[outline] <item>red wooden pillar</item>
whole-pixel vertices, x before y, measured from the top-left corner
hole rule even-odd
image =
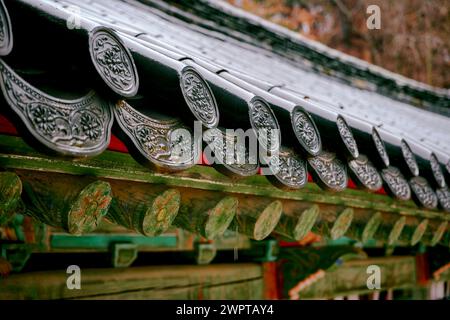
[[[428,260],[428,254],[426,253],[420,253],[416,255],[416,272],[417,284],[420,286],[426,286],[430,278],[430,270]]]
[[[279,288],[277,268],[277,262],[265,262],[261,264],[263,268],[264,290],[264,299],[273,300],[277,300],[281,297]]]

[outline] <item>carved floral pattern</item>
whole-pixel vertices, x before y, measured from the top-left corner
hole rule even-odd
[[[410,185],[412,190],[422,206],[430,209],[437,208],[438,200],[436,195],[425,179],[421,177],[415,177],[410,180]]]
[[[0,55],[4,56],[10,53],[12,49],[13,40],[13,36],[11,28],[11,24],[8,13],[4,4],[3,1],[0,1]]]
[[[403,157],[408,166],[409,169],[414,176],[417,176],[419,173],[419,168],[417,163],[415,157],[406,141],[402,140],[401,143],[401,148]]]
[[[103,80],[116,92],[125,96],[132,96],[137,92],[138,86],[138,76],[131,55],[125,47],[112,32],[105,29],[100,30],[94,30],[90,36],[90,50],[93,63]]]
[[[372,134],[372,139],[374,143],[378,153],[383,162],[385,166],[389,166],[389,159],[384,143],[380,137],[378,131],[374,128],[373,127]]]
[[[181,88],[187,104],[196,118],[207,128],[213,128],[218,125],[219,117],[219,112],[213,95],[208,85],[194,69],[187,67],[182,71],[181,80]]]
[[[445,211],[450,212],[450,192],[447,187],[445,187],[436,190],[436,194],[440,205]]]
[[[382,186],[382,180],[380,175],[376,169],[365,155],[361,155],[356,159],[354,159],[348,162],[348,165],[360,183],[370,190],[375,191],[379,190]]]
[[[30,118],[34,123],[39,130],[44,134],[51,137],[54,132],[56,128],[56,121],[57,113],[49,106],[39,103],[29,104],[28,112],[30,116]]]
[[[340,116],[339,116],[336,121],[337,127],[341,137],[344,143],[351,155],[355,158],[357,158],[359,154],[358,147],[353,135],[350,129],[344,119]]]
[[[345,167],[340,160],[338,160],[334,154],[327,152],[323,152],[318,156],[309,158],[308,161],[310,165],[315,172],[323,183],[329,188],[338,191],[345,189],[347,185],[347,175]]]
[[[0,43],[2,43],[4,42],[6,37],[4,17],[2,12],[0,12]]]
[[[112,123],[112,116],[111,107],[109,103],[100,99],[96,93],[92,92],[79,99],[70,101],[53,98],[30,85],[21,78],[0,59],[1,87],[5,97],[9,105],[22,120],[35,138],[49,148],[59,153],[75,156],[89,156],[98,154],[105,150],[109,144],[110,130]]]
[[[430,157],[430,163],[434,178],[439,186],[439,187],[443,187],[447,185],[446,184],[444,176],[439,162],[436,156],[433,152]]]
[[[275,116],[269,106],[264,102],[260,100],[252,101],[250,110],[249,110],[252,127],[257,133],[258,140],[263,148],[268,151],[272,152],[278,149],[280,145],[281,139],[279,127],[277,120]]]
[[[401,200],[409,200],[411,196],[411,191],[409,186],[406,180],[398,169],[392,166],[382,170],[381,175],[383,179],[386,183],[389,189],[395,197]]]
[[[278,156],[278,161],[275,165],[271,166],[271,169],[278,181],[283,185],[290,188],[297,189],[302,187],[306,185],[307,181],[307,175],[306,162],[290,150],[283,148],[280,152]]]
[[[130,139],[139,152],[154,165],[171,170],[181,170],[195,165],[197,158],[197,151],[194,147],[194,142],[189,131],[180,124],[179,120],[157,120],[142,114],[135,110],[129,105],[125,101],[121,101],[115,110],[115,118],[121,128]]]
[[[312,155],[317,155],[321,150],[321,142],[319,134],[315,126],[310,118],[305,113],[300,110],[295,110],[293,114],[293,125],[294,131],[299,141],[304,148]]]

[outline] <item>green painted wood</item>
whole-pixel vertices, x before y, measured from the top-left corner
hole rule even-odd
[[[318,205],[312,205],[304,209],[294,209],[295,213],[288,214],[286,211],[285,206],[280,220],[275,229],[275,233],[294,240],[300,240],[304,238],[312,229],[318,217],[320,209]]]
[[[262,240],[269,236],[270,234],[275,228],[281,218],[283,207],[281,201],[277,200],[267,199],[262,198],[256,199],[253,197],[239,197],[239,204],[238,211],[230,226],[230,230],[235,230],[246,235],[252,239],[258,240]]]
[[[428,221],[427,225],[422,236],[419,242],[425,246],[433,247],[437,245],[443,238],[445,234],[447,231],[448,226],[448,222],[444,221],[444,222],[437,220],[432,220],[424,219],[421,223],[425,223],[424,221]],[[419,230],[416,231],[419,232]]]
[[[416,264],[415,257],[391,257],[387,258],[375,258],[345,261],[342,265],[327,271],[322,278],[316,280],[298,290],[297,295],[299,299],[330,298],[341,296],[347,296],[353,294],[364,294],[374,292],[367,287],[367,280],[368,278],[367,269],[369,265],[376,265],[380,267],[381,271],[381,290],[400,288],[411,288],[416,286]]]
[[[94,158],[73,160],[67,159],[60,159],[41,154],[25,144],[21,138],[0,135],[0,168],[22,169],[51,172],[58,172],[79,175],[90,175],[115,179],[153,183],[176,187],[189,187],[200,189],[222,191],[261,196],[269,196],[281,199],[287,199],[314,202],[320,204],[333,204],[356,208],[362,208],[401,214],[407,216],[416,216],[432,219],[450,220],[450,215],[441,212],[418,209],[412,201],[400,202],[386,196],[349,189],[337,194],[322,191],[315,184],[309,183],[304,189],[288,192],[278,189],[270,185],[266,178],[262,176],[255,176],[246,178],[239,181],[234,181],[217,172],[213,168],[202,166],[197,166],[182,172],[174,174],[168,174],[153,172],[141,166],[131,158],[128,154],[106,151]]]
[[[320,209],[320,213],[315,224],[312,229],[312,232],[318,235],[322,236],[324,241],[335,240],[341,237],[345,236],[350,227],[353,220],[354,214],[353,208],[347,208],[343,206],[331,205],[319,205]]]
[[[238,263],[240,264],[218,264],[202,266],[194,265],[173,265],[138,267],[133,267],[125,269],[104,268],[98,269],[82,269],[82,277],[81,290],[71,290],[67,288],[67,273],[63,270],[32,272],[11,275],[4,279],[0,278],[0,299],[144,299],[197,299],[263,299],[264,295],[263,268],[261,264]]]
[[[400,217],[395,223],[392,228],[388,236],[387,241],[387,245],[391,247],[395,245],[401,234],[405,226],[406,222],[406,218],[404,217]]]
[[[382,216],[380,212],[376,212],[370,219],[367,223],[364,229],[362,234],[361,239],[363,243],[367,243],[371,238],[372,240],[382,222]]]
[[[26,213],[46,224],[63,229],[72,234],[81,234],[93,231],[106,214],[108,210],[112,198],[110,185],[106,182],[96,180],[90,177],[77,177],[69,175],[40,172],[21,171],[19,175],[23,183],[24,191],[23,199],[27,209]]]
[[[148,237],[137,234],[98,234],[88,234],[80,236],[76,236],[68,234],[52,234],[50,243],[52,250],[65,249],[73,249],[80,250],[84,249],[89,250],[104,251],[108,251],[112,244],[117,243],[128,243],[136,245],[139,249],[160,248],[177,248],[178,243],[176,235],[163,235],[152,237]]]
[[[430,236],[425,236],[429,229],[430,221],[427,219],[418,219],[414,217],[410,217],[410,218],[406,220],[405,224],[401,233],[397,240],[397,245],[410,246],[414,246],[420,243],[425,244],[430,241],[426,239]]]
[[[21,204],[20,198],[22,191],[22,183],[19,177],[15,173],[11,172],[0,172],[0,226],[4,225],[11,221],[15,213],[20,210]]]
[[[176,189],[166,187],[157,185],[115,180],[109,180],[113,193],[113,200],[107,215],[108,219],[127,228],[143,234],[147,236],[155,236],[160,234],[167,230],[171,225],[177,214],[180,206],[180,192]]]
[[[410,245],[413,246],[420,242],[426,231],[428,226],[429,221],[427,219],[423,219],[417,226],[416,229],[415,229],[410,241]]]
[[[213,239],[221,235],[226,231],[236,214],[238,203],[238,199],[231,196],[225,196],[220,193],[202,191],[182,190],[182,201],[179,213],[174,221],[174,225],[194,233],[198,233],[202,236],[208,239]]]
[[[440,242],[446,232],[447,232],[448,222],[445,221],[445,222],[440,223],[439,227],[436,230],[433,234],[430,245],[433,246],[434,246]]]
[[[333,225],[330,234],[332,240],[335,240],[345,235],[351,224],[353,219],[354,213],[352,208],[347,208],[341,213],[340,213]]]

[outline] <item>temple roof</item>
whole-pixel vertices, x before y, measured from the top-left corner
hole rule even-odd
[[[261,147],[270,153],[280,150],[279,165],[269,180],[282,189],[300,189],[307,183],[308,175],[323,189],[342,192],[350,183],[366,190],[386,193],[399,200],[413,199],[421,208],[450,211],[450,194],[446,185],[450,182],[450,92],[410,80],[334,50],[218,1],[177,1],[97,0],[4,1],[1,12],[3,35],[0,65],[2,91],[6,102],[1,107],[3,122],[18,127],[20,136],[28,136],[31,145],[48,153],[74,157],[95,157],[108,148],[129,152],[137,161],[153,170],[176,171],[184,170],[200,162],[209,163],[203,154],[192,153],[186,159],[177,150],[196,150],[202,142],[171,136],[176,129],[194,130],[193,120],[200,121],[204,129],[218,128],[207,143],[216,156],[227,153],[220,141],[236,139],[226,135],[226,129],[253,129]],[[266,167],[273,171],[273,166],[259,158],[256,164],[224,164],[214,167],[233,178],[255,175]],[[264,140],[258,130],[281,130],[281,147],[274,141]],[[30,31],[28,18],[40,22]],[[29,53],[36,45],[40,48],[36,54]],[[2,133],[12,133],[3,124]],[[244,150],[245,159],[250,150]]]

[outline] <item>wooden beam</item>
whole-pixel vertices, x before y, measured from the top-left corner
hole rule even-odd
[[[177,189],[169,188],[164,186],[123,181],[110,179],[108,181],[112,188],[114,198],[110,209],[107,215],[108,219],[127,228],[143,234],[147,236],[158,236],[170,227],[178,212],[180,205],[180,193]]]
[[[380,267],[381,271],[380,275],[381,277],[381,290],[397,288],[410,288],[416,286],[416,262],[414,257],[391,257],[387,258],[375,258],[359,260],[352,260],[344,262],[340,267],[327,271],[323,277],[319,278],[315,281],[311,281],[310,285],[304,286],[298,293],[299,299],[332,298],[336,296],[347,296],[353,294],[364,294],[374,291],[367,287],[367,278],[368,280],[367,267],[370,265],[376,265]]]
[[[406,217],[390,214],[384,214],[384,212],[381,216],[381,222],[378,227],[376,231],[373,235],[373,239],[381,242],[388,246],[392,247],[396,245],[399,238],[406,224]]]
[[[208,239],[213,239],[223,234],[230,224],[236,213],[238,205],[238,199],[231,196],[225,196],[221,193],[217,193],[204,191],[196,191],[185,189],[182,192],[182,197],[180,211],[174,221],[174,225],[194,233],[198,233]]]
[[[312,229],[316,221],[319,214],[319,206],[314,204],[310,204],[295,202],[291,202],[285,201],[283,204],[283,213],[278,224],[275,229],[275,233],[294,240],[300,240],[304,238]]]
[[[130,155],[111,151],[106,151],[94,158],[80,160],[60,159],[39,153],[24,143],[21,138],[8,136],[0,135],[0,167],[14,169],[23,169],[35,171],[57,172],[78,175],[92,175],[122,180],[151,183],[158,183],[174,187],[184,187],[207,190],[213,190],[266,197],[270,196],[275,198],[313,202],[319,204],[332,204],[349,207],[368,209],[390,213],[396,213],[408,216],[419,216],[423,218],[438,219],[449,221],[450,215],[443,212],[418,209],[412,201],[401,202],[383,195],[369,193],[357,190],[348,189],[338,194],[334,194],[321,191],[315,184],[309,183],[303,189],[289,192],[275,188],[262,176],[253,176],[237,181],[233,181],[227,177],[217,172],[213,168],[202,166],[197,166],[176,174],[166,174],[153,172],[141,166],[132,159]]]
[[[352,222],[354,214],[354,210],[351,208],[344,208],[336,206],[321,206],[318,221],[313,228],[313,232],[321,235],[325,237],[330,239],[335,240],[344,236],[348,230]]]
[[[422,239],[422,241],[425,245],[433,247],[437,245],[443,238],[445,234],[447,231],[448,226],[448,222],[444,221],[446,222],[436,221],[430,220],[428,224],[428,228],[426,229]]]
[[[92,177],[77,177],[69,175],[49,173],[47,172],[33,172],[23,171],[18,174],[23,182],[24,190],[24,202],[27,208],[27,213],[42,222],[49,225],[61,228],[72,234],[81,234],[93,231],[106,214],[109,208],[112,197],[110,184],[103,181],[99,181]]]
[[[11,172],[0,172],[0,226],[5,224],[12,219],[12,217],[20,204],[20,196],[22,192],[22,183],[19,177],[15,173]]]
[[[430,220],[426,219],[418,219],[414,217],[406,217],[405,224],[401,233],[397,240],[397,245],[408,246],[414,246],[420,243],[430,242],[432,236],[427,236],[428,239],[426,241],[425,237],[428,232],[429,231],[434,234],[434,232],[431,232],[430,225]]]
[[[5,279],[0,279],[0,299],[139,299],[263,299],[264,295],[263,272],[260,264],[219,264],[204,266],[187,265],[165,266],[135,267],[123,269],[82,269],[82,275],[81,290],[69,290],[66,285],[67,277],[65,270],[38,272],[32,272],[12,275]]]
[[[274,230],[280,219],[283,210],[281,201],[277,200],[263,198],[245,197],[239,197],[239,208],[236,216],[230,226],[230,230],[236,230],[240,233],[242,233],[255,240],[261,240],[266,238]]]
[[[365,245],[369,240],[374,239],[374,236],[377,231],[383,220],[383,215],[379,212],[374,212],[370,210],[366,210],[356,209],[354,212],[354,217],[353,222],[347,232],[345,236],[361,242]]]

